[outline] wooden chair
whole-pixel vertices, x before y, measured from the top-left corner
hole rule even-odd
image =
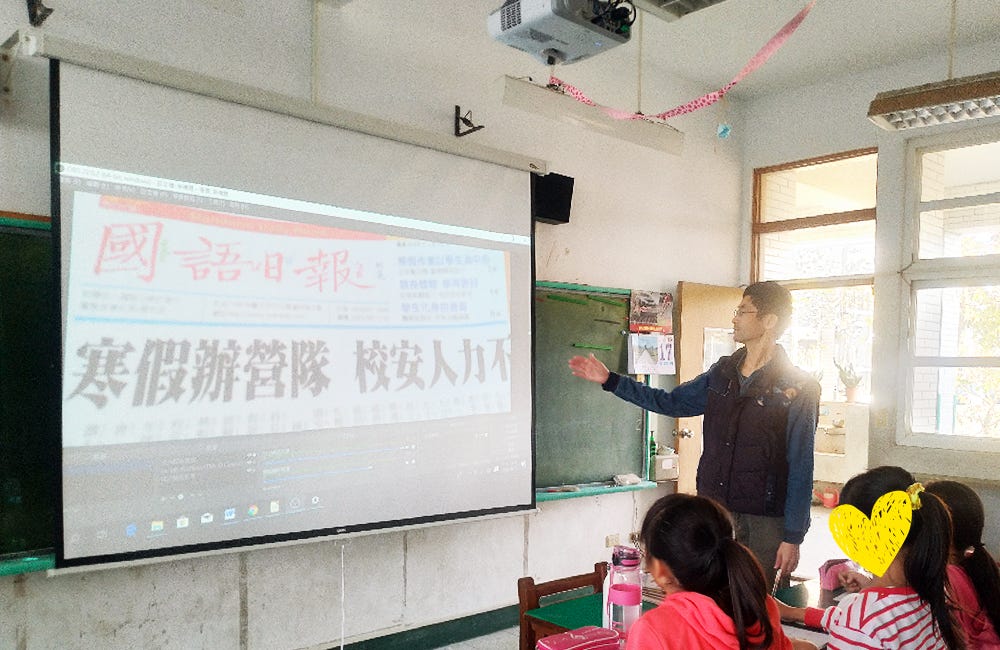
[[[550,623],[527,617],[526,612],[540,607],[540,601],[542,597],[578,589],[590,588],[589,593],[601,593],[608,569],[606,562],[599,562],[594,564],[594,572],[561,578],[546,582],[536,584],[532,577],[522,577],[518,581],[520,641],[519,650],[535,650],[536,644],[538,638],[566,631]]]

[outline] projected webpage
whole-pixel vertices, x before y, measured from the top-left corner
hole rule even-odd
[[[67,164],[60,165],[63,209],[70,230],[68,250],[64,250],[63,481],[63,529],[65,558],[157,553],[163,548],[210,546],[255,537],[278,539],[306,531],[338,532],[509,505],[521,500],[531,482],[529,422],[512,407],[528,388],[527,369],[511,355],[515,337],[531,334],[512,330],[512,300],[527,301],[528,289],[512,292],[512,257],[531,255],[529,238]]]

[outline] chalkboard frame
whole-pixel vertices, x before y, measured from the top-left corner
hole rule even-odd
[[[535,346],[535,446],[536,500],[540,501],[654,487],[655,483],[645,479],[639,485],[617,486],[612,479],[615,474],[633,473],[643,479],[649,477],[649,419],[646,411],[603,392],[594,384],[572,376],[566,363],[573,355],[594,353],[614,371],[627,374],[627,339],[630,289],[544,281],[536,281],[533,319]],[[570,438],[567,430],[590,424],[579,417],[581,409],[599,421],[583,440]],[[621,466],[607,463],[609,451],[628,461]],[[576,419],[567,426],[565,414],[571,412]],[[555,467],[572,463],[577,463],[575,470]],[[620,432],[635,430],[634,440]],[[566,327],[559,317],[566,315]]]
[[[6,312],[2,317],[30,321],[24,327],[8,328],[0,336],[0,373],[9,374],[13,369],[20,387],[15,395],[0,381],[4,398],[0,401],[0,416],[20,416],[24,422],[22,430],[4,426],[0,446],[5,448],[5,461],[0,467],[0,516],[3,533],[0,537],[0,575],[12,575],[54,568],[56,487],[59,462],[58,435],[52,419],[58,374],[57,330],[52,331],[53,323],[58,323],[55,306],[55,282],[53,274],[51,220],[46,216],[0,211],[0,237],[13,236],[26,243],[30,241],[35,249],[33,255],[2,260],[7,264],[13,264],[14,281],[21,285],[14,291],[0,291],[0,312]],[[29,365],[19,358],[12,358],[11,346],[17,347],[13,355],[34,353],[36,361],[44,356],[43,362]],[[51,322],[41,324],[39,314],[51,313]],[[41,268],[34,268],[28,259],[34,259]],[[34,301],[39,299],[35,305],[22,304],[24,300]],[[8,272],[0,268],[5,278]]]
[[[621,348],[613,351],[620,363],[608,365],[614,370],[624,373],[626,360],[623,351],[627,351],[627,331],[628,301],[631,291],[627,289],[542,281],[535,281],[536,314],[541,301],[549,301],[568,306],[579,305],[575,301],[550,300],[553,294],[580,300],[592,307],[599,305],[621,312],[621,322],[613,327],[620,330]],[[589,338],[581,341],[566,340],[564,349],[548,351],[561,367],[561,384],[585,396],[589,400],[609,406],[621,406],[625,404],[613,396],[602,393],[599,388],[583,380],[572,377],[565,362],[574,354],[611,352]],[[615,492],[632,491],[656,487],[655,482],[644,480],[637,485],[617,486],[606,477],[593,475],[592,479],[554,485],[542,485],[536,480],[536,501],[540,502]],[[0,576],[52,569],[55,563],[51,547],[21,552],[5,553],[0,548]],[[648,479],[649,469],[648,442],[650,434],[648,413],[637,407],[625,405],[639,413],[641,424],[634,441],[635,458],[640,459],[632,469],[643,479]],[[16,215],[12,213],[0,213],[0,224],[17,228],[49,230],[48,218],[27,219],[33,215]],[[536,403],[536,454],[539,450],[537,436],[551,435],[551,429],[546,428],[545,409],[541,409],[543,421],[539,427],[539,410]],[[540,337],[536,323],[536,360],[539,354],[539,337],[544,344],[545,334]],[[536,378],[536,401],[539,392]],[[536,456],[536,473],[540,461]],[[547,459],[541,458],[543,466]]]

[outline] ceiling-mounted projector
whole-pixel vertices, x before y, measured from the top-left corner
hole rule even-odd
[[[506,0],[503,5],[489,15],[487,23],[489,34],[498,41],[528,53],[547,65],[575,62],[629,41],[632,24],[635,18],[635,8],[629,0]]]

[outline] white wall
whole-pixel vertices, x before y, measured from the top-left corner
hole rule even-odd
[[[974,484],[985,502],[987,518],[984,541],[994,554],[1000,546],[1000,517],[996,506],[1000,498],[1000,488],[995,480],[1000,454],[960,452],[898,445],[896,441],[896,422],[901,419],[898,355],[904,330],[900,320],[903,286],[898,272],[905,264],[900,258],[900,243],[904,234],[903,210],[904,204],[900,183],[905,172],[907,139],[986,128],[996,130],[1000,124],[998,118],[898,133],[883,131],[867,120],[868,105],[877,93],[946,79],[947,65],[946,53],[940,55],[848,77],[832,76],[814,85],[778,93],[746,103],[743,119],[754,126],[744,143],[743,178],[751,178],[754,168],[877,145],[879,154],[876,243],[875,306],[872,393],[868,466],[899,465],[923,477],[950,477]],[[959,77],[995,71],[1000,34],[995,41],[956,51],[954,75]],[[751,187],[745,183],[742,198],[744,214],[750,214]],[[745,225],[744,242],[750,242]]]
[[[357,0],[343,8],[300,0],[109,0],[78,2],[49,1],[55,12],[42,27],[46,32],[164,63],[366,113],[442,133],[451,133],[454,104],[473,111],[474,120],[487,126],[468,140],[547,159],[552,170],[576,177],[573,212],[568,225],[538,225],[536,249],[538,279],[674,292],[677,280],[732,285],[739,277],[741,138],[738,103],[730,100],[727,119],[737,127],[730,140],[715,139],[719,111],[711,108],[672,122],[687,138],[681,157],[627,144],[502,106],[499,83],[504,74],[546,80],[547,69],[526,55],[489,40],[484,21],[499,0],[399,2],[395,0]],[[100,570],[0,578],[0,648],[226,648],[267,649],[329,647],[348,642],[515,604],[517,577],[528,574],[544,579],[581,572],[607,556],[604,535],[634,531],[656,490],[543,503],[534,514]],[[47,103],[43,61],[21,58],[14,68],[12,96],[0,109],[0,210],[48,214]],[[635,109],[636,47],[634,42],[559,72],[601,103]],[[642,108],[648,113],[665,110],[708,91],[649,68],[645,71]],[[0,0],[0,38],[28,24],[24,1]],[[655,38],[655,25],[650,21],[645,37]]]
[[[576,178],[572,214],[569,224],[537,226],[537,279],[667,291],[680,279],[731,285],[737,278],[737,265],[731,255],[738,243],[739,134],[724,142],[714,137],[719,111],[715,108],[677,119],[674,126],[685,133],[685,152],[679,157],[625,143],[501,105],[502,76],[529,77],[544,84],[550,69],[523,53],[490,40],[485,32],[485,16],[499,4],[493,0],[466,2],[460,12],[447,3],[354,2],[338,10],[321,3],[322,30],[318,48],[318,100],[389,119],[410,122],[438,132],[450,132],[456,103],[487,128],[467,137],[481,143],[535,155],[549,161],[551,170]],[[636,109],[636,41],[556,71],[564,81],[579,86],[596,102],[628,109]],[[644,69],[642,94],[645,113],[663,111],[707,92],[654,69]],[[656,39],[657,21],[647,20],[644,38]],[[706,265],[705,251],[718,251]]]
[[[523,54],[493,42],[485,35],[485,18],[499,0],[445,1],[356,0],[339,9],[335,3],[300,0],[109,0],[78,2],[48,0],[56,11],[44,26],[45,31],[141,57],[445,133],[451,132],[455,103],[487,126],[469,140],[547,159],[552,170],[576,177],[573,214],[568,225],[538,225],[536,245],[538,279],[670,291],[679,279],[731,285],[746,279],[750,176],[755,167],[879,144],[882,159],[901,166],[900,145],[863,118],[874,92],[943,77],[940,61],[920,62],[847,78],[835,78],[742,105],[731,99],[724,118],[735,124],[734,136],[722,142],[714,134],[723,110],[716,106],[671,122],[686,135],[684,155],[672,156],[509,109],[499,102],[502,75],[546,80],[548,69]],[[542,580],[583,570],[605,556],[604,535],[634,531],[656,491],[546,502],[533,514],[109,569],[0,578],[0,648],[299,648],[332,646],[347,642],[514,604],[516,578],[529,573]],[[0,108],[0,210],[48,213],[47,105],[43,61],[19,59],[12,78],[13,94]],[[635,109],[637,48],[635,42],[557,72],[601,103]],[[874,462],[893,461],[892,342],[883,344],[873,420]],[[650,114],[676,105],[707,91],[648,66],[644,71],[641,109]],[[0,39],[28,22],[22,0],[0,0]],[[984,71],[995,65],[995,48],[958,54],[958,75]],[[997,513],[1000,491],[982,486],[988,512]],[[988,539],[996,549],[998,521],[993,516]],[[893,224],[893,215],[880,213],[880,231]],[[647,21],[645,38],[656,38],[656,21]]]

